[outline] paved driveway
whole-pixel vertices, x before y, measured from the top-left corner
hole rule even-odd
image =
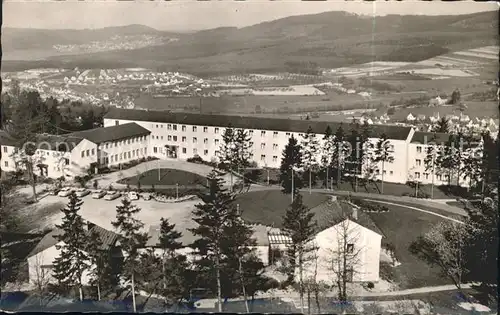
[[[138,206],[141,210],[135,217],[143,222],[147,230],[152,225],[159,225],[162,217],[167,218],[178,227],[176,229],[184,234],[184,238],[189,239],[191,234],[187,229],[195,227],[196,223],[191,219],[191,214],[195,204],[200,203],[197,199],[180,203],[163,203],[152,200],[148,201],[140,199],[132,202],[133,204]],[[120,198],[110,201],[99,199],[93,199],[90,194],[82,198],[83,203],[80,209],[80,213],[83,218],[114,232],[114,228],[111,223],[115,218],[116,214],[116,206],[122,203]],[[53,215],[45,217],[40,224],[41,227],[52,227],[56,224],[60,224],[63,216],[62,211]],[[44,203],[67,203],[67,198],[56,196],[48,196],[44,198]]]

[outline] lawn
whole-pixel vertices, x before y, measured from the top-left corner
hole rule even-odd
[[[414,241],[421,235],[425,234],[434,225],[441,221],[439,217],[397,206],[384,204],[391,210],[386,213],[370,213],[369,215],[378,227],[382,230],[385,235],[382,241],[384,243],[391,243],[395,248],[397,258],[401,265],[391,268],[389,277],[395,282],[399,284],[401,289],[416,288],[416,287],[451,284],[449,280],[442,278],[439,267],[431,267],[410,253],[409,248],[410,244]],[[382,273],[382,264],[381,266],[381,275]]]
[[[284,215],[288,206],[291,204],[291,195],[286,195],[276,190],[272,190],[268,191],[256,191],[238,195],[236,198],[236,204],[238,204],[244,220],[248,222],[261,224],[281,228]],[[320,193],[310,193],[302,192],[303,202],[308,208],[313,208],[331,198],[328,195]]]
[[[381,194],[381,182],[373,182],[363,185],[360,180],[356,191],[355,183],[346,180],[338,186],[334,183],[333,189],[336,190],[349,191],[367,193]],[[401,196],[410,194],[415,195],[415,188],[408,185],[395,183],[386,183],[384,185],[384,195],[388,195]],[[446,187],[434,186],[434,199],[448,199],[458,197],[455,193],[447,191]],[[269,183],[272,185],[279,185],[279,169],[269,169]],[[255,181],[263,185],[267,185],[267,180],[268,172],[265,170],[261,170],[258,175]],[[431,195],[431,185],[419,185],[419,194],[424,194]],[[319,180],[315,183],[313,183],[313,187],[318,189],[325,188],[324,180]]]
[[[206,178],[200,175],[193,173],[185,171],[174,169],[163,168],[159,170],[159,175],[157,169],[153,170],[149,170],[136,176],[125,178],[117,181],[122,184],[137,185],[140,181],[140,185],[146,186],[155,185],[171,185],[175,186],[177,184],[180,186],[197,186],[206,183]]]

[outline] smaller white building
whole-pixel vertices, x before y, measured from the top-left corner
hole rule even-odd
[[[44,236],[31,252],[27,256],[29,279],[30,283],[35,284],[44,284],[53,283],[55,280],[53,276],[54,263],[55,259],[59,257],[61,252],[57,247],[59,245],[63,245],[64,243],[57,240],[56,236],[61,234],[62,230],[56,228]],[[122,253],[117,243],[119,235],[115,233],[89,222],[87,232],[89,238],[92,232],[97,232],[100,237],[103,250],[110,251],[111,256],[117,259],[121,259]],[[84,285],[88,285],[90,279],[89,272],[85,272],[82,278],[82,282]]]

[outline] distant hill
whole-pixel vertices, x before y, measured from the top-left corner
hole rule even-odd
[[[374,18],[336,11],[310,15],[292,16],[243,28],[225,27],[191,33],[175,34],[179,40],[162,45],[129,50],[100,52],[92,54],[51,57],[47,62],[66,65],[104,68],[109,64],[124,64],[158,69],[181,70],[201,75],[240,72],[284,71],[286,62],[307,62],[316,64],[321,67],[337,67],[373,61],[419,61],[453,51],[497,44],[498,13],[493,11],[464,15],[438,16],[388,15]],[[84,41],[88,38],[111,36],[116,33],[137,32],[166,33],[138,25],[132,26],[80,31],[40,31],[43,36],[27,36],[32,40],[46,37],[45,41],[54,42],[58,37],[62,40]],[[20,40],[25,43],[12,43],[12,45],[28,45],[26,40]],[[7,34],[11,31],[6,29],[3,33]],[[32,30],[23,30],[29,34]],[[43,41],[37,41],[41,46]]]
[[[109,39],[117,35],[125,36],[134,35],[150,35],[177,36],[177,33],[164,32],[142,25],[133,24],[133,25],[110,27],[95,29],[84,29],[80,30],[68,29],[58,29],[54,30],[46,29],[14,28],[2,28],[2,47],[4,51],[15,50],[50,48],[54,45],[83,44],[89,43],[93,41],[100,41]]]

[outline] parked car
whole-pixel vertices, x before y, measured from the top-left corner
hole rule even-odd
[[[106,194],[106,192],[102,190],[99,190],[92,193],[92,198],[94,199],[98,199],[103,198]]]
[[[51,195],[58,195],[58,193],[62,190],[58,188],[54,188],[50,190],[49,193]]]
[[[143,193],[139,196],[145,200],[150,200],[152,199],[152,195],[149,193]]]
[[[118,192],[114,191],[108,191],[104,197],[104,200],[114,200],[120,197],[122,195]]]
[[[139,194],[138,196],[137,192],[132,191],[128,193],[127,196],[129,200],[138,200],[139,198]]]
[[[84,188],[80,188],[76,190],[76,193],[77,197],[83,197],[90,194],[90,191]]]
[[[70,195],[74,190],[69,187],[65,187],[63,188],[59,191],[57,195],[62,197],[66,197]]]

